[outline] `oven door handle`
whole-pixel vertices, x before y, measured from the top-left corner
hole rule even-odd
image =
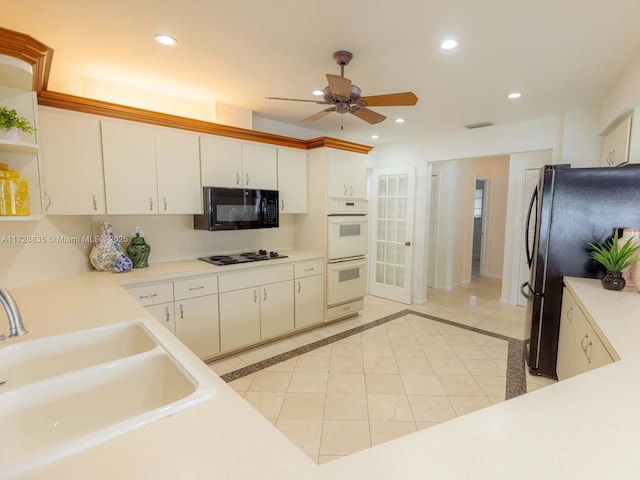
[[[361,260],[350,260],[338,262],[330,263],[328,265],[329,270],[337,271],[351,269],[355,267],[366,266],[367,262],[366,258]]]
[[[349,217],[343,217],[345,216],[340,217],[330,216],[329,219],[332,224],[344,224],[363,223],[361,224],[367,223],[367,216]]]

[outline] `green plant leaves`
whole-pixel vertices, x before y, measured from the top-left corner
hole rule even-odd
[[[36,130],[31,124],[27,118],[23,117],[19,117],[15,109],[9,109],[5,107],[0,107],[0,130],[9,130],[13,128],[17,128],[22,131],[26,133],[31,134]]]
[[[635,238],[629,238],[623,246],[619,248],[618,241],[618,231],[617,228],[612,239],[601,244],[595,243],[589,243],[589,246],[594,250],[590,253],[590,257],[602,264],[608,272],[621,272],[626,268],[636,263],[637,259],[634,255],[640,248],[640,243],[636,243]]]

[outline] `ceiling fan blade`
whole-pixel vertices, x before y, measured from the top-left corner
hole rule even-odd
[[[327,102],[314,100],[298,99],[289,98],[277,97],[265,97],[266,99],[285,100],[289,101],[306,102],[320,104],[327,104]]]
[[[359,108],[351,111],[350,113],[367,122],[371,124],[376,124],[384,121],[387,117],[367,108]]]
[[[362,100],[366,106],[412,106],[416,104],[419,98],[412,92],[404,92],[402,93],[388,94],[362,97]]]
[[[329,74],[325,74],[328,81],[330,90],[334,98],[341,100],[346,101],[350,99],[351,87],[351,81],[344,77],[337,75]]]
[[[336,111],[336,107],[330,107],[315,114],[309,117],[304,119],[303,122],[308,122],[317,120],[324,117],[325,116],[334,111]]]

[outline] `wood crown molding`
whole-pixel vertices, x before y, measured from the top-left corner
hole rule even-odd
[[[367,154],[373,147],[326,137],[321,137],[308,140],[304,140],[230,126],[136,108],[128,106],[51,91],[44,91],[38,93],[38,104],[51,107],[114,118],[209,134],[300,149],[311,149],[323,147],[327,147]]]
[[[14,57],[27,62],[32,66],[33,78],[33,90],[38,93],[45,91],[47,87],[53,54],[53,49],[27,35],[0,27],[0,53],[6,55]]]

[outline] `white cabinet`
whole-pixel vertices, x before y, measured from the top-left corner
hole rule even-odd
[[[159,208],[160,214],[197,214],[202,212],[202,197],[200,179],[200,168],[198,135],[174,130],[157,128],[155,132],[155,151]]]
[[[254,287],[221,293],[219,298],[220,310],[220,342],[222,352],[260,341],[260,316],[259,287]]]
[[[242,147],[241,142],[212,136],[200,136],[201,178],[203,186],[215,186],[233,188],[241,188],[242,166]]]
[[[293,149],[278,148],[277,152],[278,178],[278,185],[280,204],[280,213],[306,213],[307,209],[307,158],[306,151]]]
[[[563,299],[558,347],[558,353],[556,370],[559,381],[613,362],[613,358],[596,332],[589,318],[582,310],[566,287],[563,291]]]
[[[130,123],[107,121],[102,121],[103,152],[107,214],[143,214],[158,213],[155,152],[155,136],[153,127]]]
[[[157,283],[128,287],[127,292],[191,350],[202,359],[207,359],[219,353],[220,349],[217,276],[201,276],[171,282]]]
[[[175,130],[155,128],[130,122],[119,122],[103,120],[101,125],[107,212],[108,214],[201,213],[201,194],[199,176],[199,152],[197,135]]]
[[[340,198],[366,198],[366,155],[342,150],[327,149],[327,166],[328,196]]]
[[[55,215],[97,215],[106,213],[100,122],[96,117],[63,111],[41,108],[39,112],[39,126],[45,202],[45,213]]]
[[[294,304],[293,281],[290,280],[261,286],[260,291],[260,316],[261,338],[266,339],[292,331],[294,328]]]
[[[295,329],[302,328],[323,322],[325,317],[324,272],[324,259],[317,259],[308,261],[296,263],[294,266],[295,314]]]
[[[277,162],[276,147],[249,143],[225,139],[213,136],[200,136],[201,174],[202,186],[215,186],[231,188],[253,188],[277,190]]]
[[[632,123],[632,115],[625,119],[603,139],[601,151],[601,166],[615,166],[628,161],[629,157],[629,152]]]
[[[253,343],[285,333],[294,329],[293,276],[293,265],[281,265],[275,267],[256,269],[219,276],[220,300],[220,330],[221,348],[223,352]]]

